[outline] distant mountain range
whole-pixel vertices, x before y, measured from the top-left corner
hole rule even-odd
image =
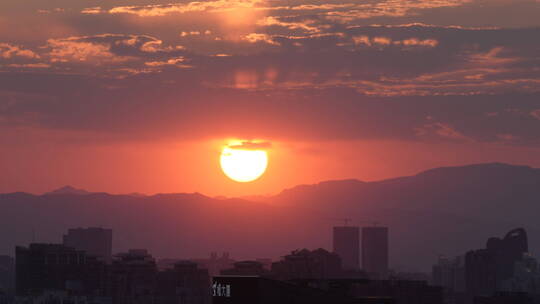
[[[352,225],[386,225],[390,227],[391,265],[401,270],[428,270],[440,254],[451,255],[463,254],[466,250],[484,247],[488,236],[501,236],[513,227],[523,227],[528,230],[531,253],[538,253],[540,248],[540,226],[538,222],[540,207],[540,169],[495,163],[432,169],[416,175],[375,182],[364,182],[356,180],[328,181],[313,185],[303,185],[288,189],[273,197],[254,197],[255,202],[244,198],[212,198],[199,194],[118,195],[89,192],[67,186],[40,196],[23,193],[0,194],[0,254],[13,254],[15,245],[25,245],[32,241],[32,234],[39,242],[60,242],[62,234],[69,228],[92,226],[112,227],[114,231],[114,250],[121,251],[131,248],[148,248],[155,256],[185,258],[207,256],[210,251],[229,251],[234,258],[278,257],[293,249],[322,247],[331,249],[331,229],[333,225],[342,225],[342,218],[352,218]]]
[[[52,191],[44,194],[47,195],[62,195],[66,194],[81,195],[86,195],[92,193],[82,189],[78,189],[68,185]]]

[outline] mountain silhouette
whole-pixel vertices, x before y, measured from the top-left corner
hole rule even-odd
[[[104,193],[63,193],[59,195],[34,195],[23,193],[0,194],[0,221],[5,229],[0,230],[0,254],[13,254],[15,245],[27,245],[32,239],[32,230],[39,242],[60,242],[62,234],[69,228],[91,226],[111,227],[114,231],[114,251],[119,252],[131,248],[148,248],[156,257],[205,257],[212,251],[229,251],[234,258],[279,257],[296,248],[331,248],[331,227],[343,224],[340,218],[352,218],[350,225],[370,225],[375,222],[390,227],[390,265],[401,270],[429,270],[439,254],[452,255],[464,254],[467,250],[485,247],[486,238],[502,234],[514,227],[524,227],[528,230],[531,253],[538,253],[540,248],[540,228],[537,223],[540,199],[540,170],[532,167],[493,163],[456,167],[438,168],[422,172],[416,175],[374,182],[364,182],[356,180],[326,181],[318,184],[297,186],[270,197],[258,197],[256,202],[241,198],[212,198],[199,194],[161,194],[149,196],[115,195]]]
[[[44,194],[47,195],[63,195],[67,194],[80,195],[86,195],[92,193],[82,189],[78,189],[68,185],[66,186],[65,186],[47,193]]]

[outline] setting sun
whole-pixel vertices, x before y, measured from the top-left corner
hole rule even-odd
[[[226,176],[237,182],[250,182],[259,178],[266,170],[268,162],[268,156],[266,151],[261,150],[238,149],[227,146],[223,148],[220,159],[221,167]]]

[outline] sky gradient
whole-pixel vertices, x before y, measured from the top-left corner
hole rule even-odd
[[[286,187],[332,179],[354,178],[373,180],[413,174],[432,167],[494,161],[540,166],[540,0],[386,0],[344,1],[274,0],[181,2],[130,0],[109,1],[35,0],[3,0],[0,6],[0,192],[26,191],[40,193],[68,184],[89,190],[122,193],[199,192],[210,195],[243,195],[276,193]],[[263,141],[269,150],[269,169],[261,179],[247,185],[228,180],[219,167],[220,149],[232,139]]]

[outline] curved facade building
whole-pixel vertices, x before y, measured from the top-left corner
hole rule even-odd
[[[515,263],[523,259],[524,254],[528,252],[528,241],[526,231],[522,228],[516,228],[507,233],[503,239],[495,237],[488,239],[485,249],[469,251],[466,255],[465,267],[466,277],[466,288],[468,293],[473,296],[478,295],[484,295],[489,296],[501,289],[501,282],[512,277]]]

